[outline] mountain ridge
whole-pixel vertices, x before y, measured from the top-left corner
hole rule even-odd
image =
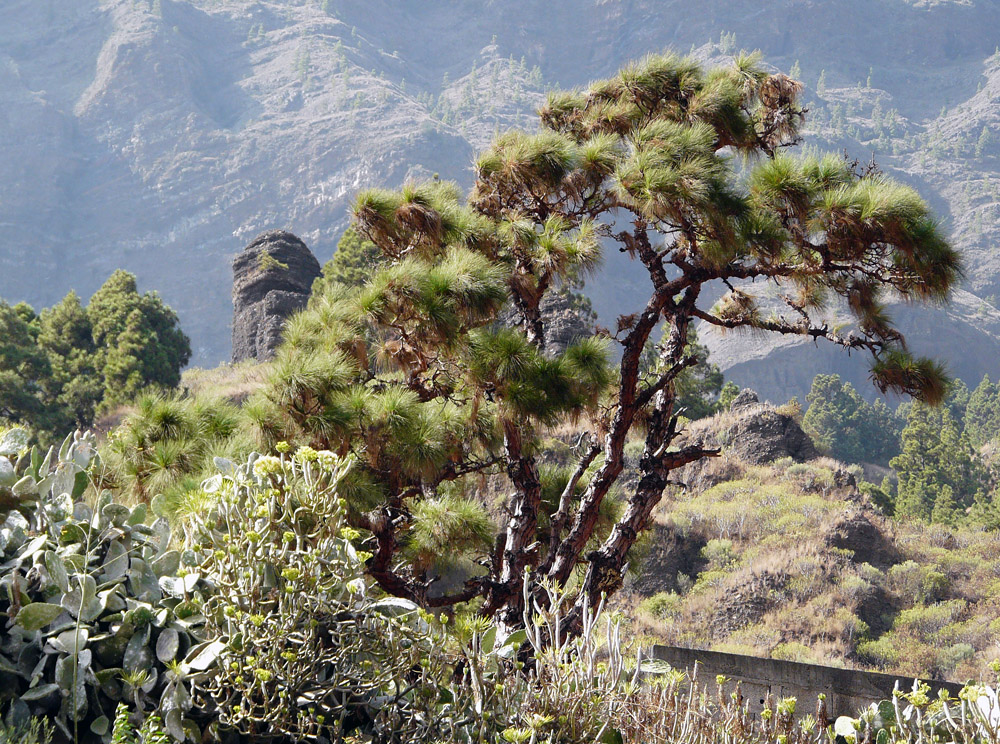
[[[433,0],[414,5],[348,0],[255,1],[221,0],[87,0],[66,8],[52,0],[13,0],[0,13],[0,97],[9,113],[0,124],[0,221],[8,245],[0,256],[0,297],[47,306],[71,288],[86,296],[115,268],[126,267],[175,307],[194,343],[196,364],[210,365],[229,357],[230,260],[256,233],[285,228],[302,237],[322,262],[332,254],[354,192],[368,186],[390,186],[436,173],[469,186],[473,154],[499,129],[536,127],[532,112],[551,86],[579,87],[646,53],[669,48],[720,64],[741,47],[762,49],[769,64],[797,72],[807,87],[807,146],[867,158],[873,150],[886,171],[917,186],[944,219],[968,258],[966,288],[988,305],[1000,291],[1000,263],[992,249],[1000,233],[996,192],[1000,131],[977,150],[981,131],[995,132],[1000,121],[1000,61],[991,32],[1000,22],[1000,8],[981,2],[825,2],[789,0],[768,4],[714,0],[697,5],[611,0],[507,3]],[[643,287],[642,278],[621,255],[607,255],[605,270],[587,286],[603,323],[610,325]],[[761,378],[771,352],[726,338],[705,339],[729,376],[741,384]],[[792,359],[796,382],[775,387],[798,395],[817,362],[802,350]],[[984,357],[1000,355],[1000,336],[983,334]],[[979,362],[961,374],[982,376]],[[861,365],[850,375],[863,380]]]

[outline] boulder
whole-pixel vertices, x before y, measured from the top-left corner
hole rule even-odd
[[[728,424],[720,428],[716,436],[717,440],[729,454],[734,455],[751,464],[764,464],[787,456],[798,462],[805,462],[819,456],[814,444],[792,415],[781,412],[770,406],[749,404],[743,407],[734,407],[730,414]]]
[[[891,526],[885,519],[871,513],[862,506],[851,506],[835,518],[827,527],[823,535],[824,543],[830,547],[852,551],[854,563],[867,563],[883,569],[900,562],[901,558]]]
[[[748,388],[743,388],[730,403],[730,410],[734,411],[752,406],[759,405],[760,401],[759,397],[755,391]]]
[[[284,324],[287,318],[307,305],[314,280],[322,274],[320,264],[303,241],[291,233],[274,229],[257,236],[233,261],[233,294],[232,363],[249,359],[264,361],[271,359],[281,342]]]

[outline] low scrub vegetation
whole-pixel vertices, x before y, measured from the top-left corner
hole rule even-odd
[[[659,529],[681,534],[680,551],[691,551],[691,571],[657,593],[645,585],[646,596],[634,593],[624,603],[649,641],[799,661],[903,673],[927,678],[980,679],[987,677],[997,655],[995,641],[1000,611],[1000,552],[995,533],[974,527],[954,528],[911,520],[891,520],[854,485],[861,471],[826,458],[799,464],[787,460],[753,467],[725,457],[699,476],[711,482],[713,471],[725,480],[698,491],[678,494],[658,511]]]

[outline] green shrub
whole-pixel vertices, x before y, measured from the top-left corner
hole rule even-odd
[[[908,629],[919,635],[927,637],[934,635],[946,626],[955,621],[966,608],[966,602],[962,600],[955,600],[922,607],[916,607],[901,611],[894,624],[895,629]]]
[[[129,717],[127,707],[120,702],[116,710],[111,739],[111,744],[170,744],[171,740],[170,736],[164,731],[161,719],[155,715],[146,716],[137,730]]]
[[[892,566],[887,573],[890,586],[901,596],[914,598],[920,602],[933,602],[944,597],[949,585],[947,577],[942,573],[928,566],[923,566],[912,560],[908,560],[902,563]]]
[[[871,593],[872,589],[872,585],[867,581],[859,576],[851,574],[847,574],[842,577],[840,581],[840,586],[844,593],[850,598],[857,601],[863,599]]]
[[[811,649],[803,644],[798,642],[791,641],[782,643],[775,647],[771,653],[772,658],[783,660],[807,663],[815,663],[815,657]]]
[[[660,592],[642,601],[638,606],[638,610],[660,620],[665,620],[674,616],[680,613],[684,599],[679,595],[673,592]]]
[[[345,522],[345,505],[336,491],[350,464],[330,453],[301,448],[294,456],[252,456],[245,465],[234,467],[205,485],[218,499],[210,515],[196,524],[196,541],[213,549],[206,551],[201,569],[216,590],[205,604],[206,629],[212,641],[210,674],[195,684],[194,697],[217,714],[219,726],[252,738],[276,730],[295,740],[324,737],[336,740],[363,722],[385,715],[377,702],[393,689],[402,689],[406,673],[420,662],[421,640],[415,629],[395,615],[416,616],[416,606],[408,601],[370,597],[363,564],[370,555],[358,553],[351,542],[359,536]]]
[[[727,539],[715,538],[708,541],[701,551],[701,555],[708,563],[710,568],[716,570],[723,570],[738,560],[738,556],[734,553],[732,540]]]
[[[957,643],[950,646],[940,649],[937,655],[937,664],[941,671],[946,673],[952,671],[962,662],[975,656],[975,649],[970,643]]]
[[[164,494],[169,506],[182,506],[187,493],[198,489],[201,480],[215,474],[215,458],[242,460],[254,449],[254,442],[240,429],[244,418],[238,407],[223,399],[183,398],[176,396],[151,393],[140,396],[135,402],[134,409],[110,435],[102,450],[102,457],[107,469],[102,475],[102,486],[116,489],[135,500],[149,503],[156,495]]]
[[[51,744],[53,737],[52,723],[47,719],[31,717],[26,721],[6,721],[0,720],[0,744]],[[10,719],[16,716],[9,716]]]
[[[893,634],[886,634],[875,640],[859,643],[857,647],[857,655],[863,660],[875,666],[883,668],[890,667],[899,663],[901,651],[894,642]]]

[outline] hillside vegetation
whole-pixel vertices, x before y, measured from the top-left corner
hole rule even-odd
[[[663,643],[806,662],[957,680],[987,677],[996,658],[1000,611],[1000,546],[995,531],[973,526],[956,528],[909,519],[892,519],[868,495],[876,488],[864,481],[861,469],[825,457],[798,463],[787,457],[767,463],[752,465],[735,456],[726,456],[689,475],[691,488],[661,505],[640,574],[632,583],[629,606],[637,631]],[[720,426],[719,418],[703,425]]]
[[[990,688],[968,687],[957,700],[931,700],[924,685],[831,726],[821,697],[814,716],[795,716],[796,701],[765,699],[759,717],[718,679],[715,701],[680,671],[644,662],[638,650],[650,640],[825,663],[992,681],[1000,576],[995,448],[1000,438],[1000,389],[986,376],[974,390],[906,341],[892,307],[946,307],[963,277],[962,256],[920,193],[878,167],[836,153],[796,152],[806,115],[801,81],[766,67],[758,53],[739,53],[720,67],[670,53],[649,55],[583,90],[551,91],[540,109],[538,130],[499,133],[475,160],[472,189],[434,176],[357,193],[342,250],[325,267],[304,310],[287,319],[273,360],[179,374],[191,351],[172,311],[154,294],[140,295],[133,275],[117,270],[84,308],[74,293],[50,311],[0,304],[0,321],[15,332],[0,340],[0,381],[28,405],[0,409],[0,612],[8,619],[0,643],[1,732],[44,718],[61,742],[154,741],[565,742],[689,741],[909,743],[936,728],[955,740],[996,740]],[[865,367],[873,389],[905,402],[868,401],[845,375],[817,374],[805,396],[776,407],[727,377],[706,339],[708,330],[766,338],[785,351],[825,344]],[[611,329],[592,325],[588,279],[608,251],[632,262],[649,280]],[[141,34],[189,6],[156,1],[111,6]],[[302,108],[312,84],[310,48],[297,49],[300,88],[290,110]],[[47,447],[59,424],[85,427],[105,413],[106,438],[77,431]],[[205,104],[217,123],[234,126],[225,96]],[[575,330],[552,338],[551,298]],[[290,270],[266,251],[257,261],[273,273]],[[337,7],[292,6],[330,20]],[[442,118],[468,104],[437,100]],[[258,24],[244,43],[267,36]]]

